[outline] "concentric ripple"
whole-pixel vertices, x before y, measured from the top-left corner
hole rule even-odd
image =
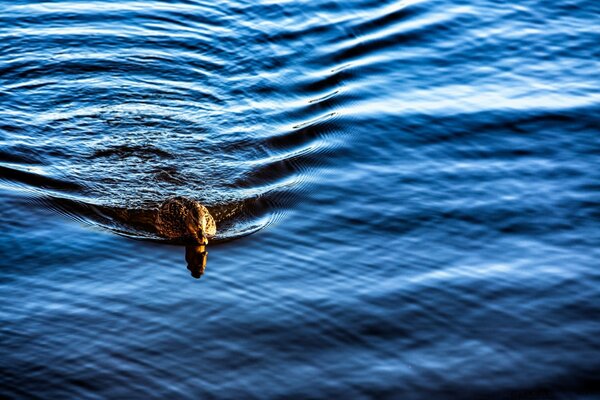
[[[265,26],[264,12],[273,12],[270,24],[289,24],[288,18],[279,5],[260,6],[227,4],[217,7],[197,3],[137,2],[65,2],[17,3],[5,6],[0,33],[0,75],[3,81],[2,104],[2,178],[12,185],[24,185],[38,200],[89,223],[98,224],[129,236],[155,238],[136,219],[122,217],[148,213],[166,198],[182,194],[204,202],[215,215],[219,226],[218,239],[231,239],[254,231],[268,224],[302,192],[309,171],[319,167],[336,146],[332,138],[341,135],[339,108],[351,95],[343,91],[345,78],[332,60],[317,61],[301,44],[313,45],[323,30],[336,30],[335,25],[325,19],[298,22],[297,33],[275,38]],[[307,76],[298,72],[298,64],[311,63],[320,72]]]

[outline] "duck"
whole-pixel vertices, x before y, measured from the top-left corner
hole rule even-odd
[[[177,196],[168,199],[162,202],[158,209],[155,219],[155,225],[157,233],[161,236],[170,240],[203,245],[208,245],[208,239],[215,236],[217,229],[215,220],[206,207],[196,200],[187,197]]]

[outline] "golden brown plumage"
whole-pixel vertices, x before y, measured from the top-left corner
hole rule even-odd
[[[173,197],[163,202],[158,211],[155,221],[155,225],[158,233],[162,236],[169,239],[206,244],[208,238],[216,235],[216,223],[206,207],[194,200],[183,197]]]

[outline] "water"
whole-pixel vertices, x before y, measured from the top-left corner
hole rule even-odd
[[[46,1],[0,0],[0,294],[0,398],[268,398],[513,399],[594,398],[600,395],[600,284],[599,255],[600,119],[599,2],[581,0],[497,2],[493,1],[220,1]],[[186,269],[183,246],[166,243],[152,232],[142,218],[170,196],[190,196],[207,205],[218,221],[219,237],[210,245],[205,275],[196,281]]]

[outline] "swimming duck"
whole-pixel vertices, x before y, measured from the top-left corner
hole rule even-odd
[[[216,235],[216,224],[214,219],[206,207],[195,200],[179,196],[165,200],[160,206],[155,219],[155,225],[159,235],[172,240],[178,240],[205,245],[208,243],[208,238]]]

